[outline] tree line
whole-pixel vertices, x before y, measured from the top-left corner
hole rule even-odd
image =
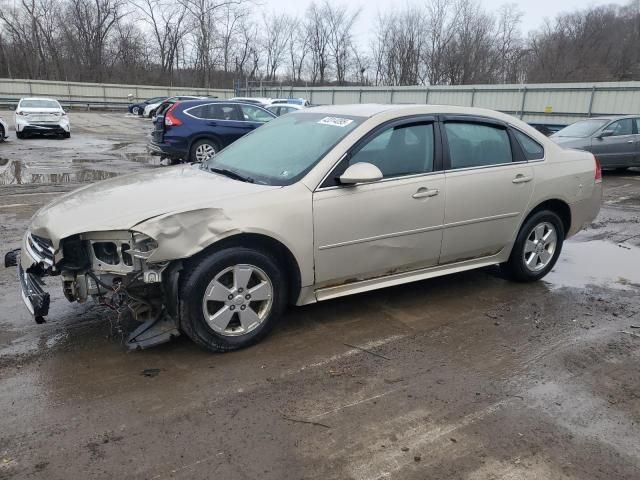
[[[348,2],[321,0],[312,3],[301,16],[272,11],[252,0],[3,0],[0,4],[0,77],[205,87],[231,87],[233,81],[299,85],[444,85],[540,82],[640,80],[640,0],[634,0],[622,7],[612,5],[591,7],[560,15],[527,35],[522,34],[522,13],[516,4],[506,4],[494,11],[487,11],[478,0],[417,0],[379,13],[366,38],[355,38],[363,11],[349,7]]]

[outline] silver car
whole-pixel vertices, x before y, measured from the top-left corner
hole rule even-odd
[[[563,147],[586,150],[594,154],[604,168],[623,169],[640,166],[640,116],[612,116],[610,117],[595,117],[576,122],[553,134],[550,138]]]
[[[18,266],[24,301],[38,321],[47,314],[49,299],[41,279],[51,274],[60,277],[67,300],[81,302],[91,297],[115,310],[131,310],[145,323],[130,336],[130,345],[144,347],[182,333],[209,350],[226,351],[250,345],[267,335],[289,304],[302,305],[499,263],[515,281],[528,282],[543,278],[555,264],[565,240],[595,218],[601,204],[601,171],[592,153],[562,149],[533,128],[511,116],[487,110],[449,106],[347,105],[311,108],[284,115],[247,135],[204,163],[126,175],[81,188],[52,202],[34,216],[24,238]]]

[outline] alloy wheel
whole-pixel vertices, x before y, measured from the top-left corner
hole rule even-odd
[[[203,162],[208,160],[215,155],[216,151],[214,147],[210,144],[205,143],[198,146],[195,151],[196,157],[197,162]]]
[[[555,228],[550,222],[542,222],[533,228],[527,237],[524,248],[523,257],[524,263],[527,269],[533,272],[537,272],[547,267],[553,258],[557,245],[557,233]]]
[[[237,336],[244,335],[256,329],[267,319],[272,307],[274,290],[272,282],[264,271],[256,266],[245,264],[241,264],[226,268],[216,275],[207,286],[202,301],[202,307],[205,320],[212,330],[221,335],[228,336]]]

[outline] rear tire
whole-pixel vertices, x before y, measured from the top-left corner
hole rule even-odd
[[[191,262],[183,272],[180,284],[180,308],[181,328],[196,344],[211,351],[224,352],[243,348],[256,343],[268,334],[284,312],[287,300],[287,280],[277,261],[269,255],[260,251],[241,247],[233,247],[215,252]]]
[[[71,134],[70,132],[64,132],[63,134],[63,138],[68,139],[70,138]]]
[[[565,231],[563,222],[555,212],[548,210],[542,210],[530,216],[521,227],[515,242],[509,260],[501,266],[512,280],[520,282],[529,282],[536,281],[544,277],[554,266],[560,254],[565,236]]]
[[[0,143],[1,143],[5,141],[5,131],[1,124],[0,126]]]
[[[214,140],[206,139],[202,139],[195,142],[192,146],[190,150],[189,157],[189,162],[203,162],[207,160],[212,157],[220,151],[218,144]]]

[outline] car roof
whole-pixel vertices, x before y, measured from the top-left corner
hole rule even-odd
[[[422,104],[353,104],[351,105],[330,105],[310,107],[306,111],[330,114],[333,115],[345,115],[365,117],[369,118],[377,115],[383,113],[395,116],[399,116],[415,114],[447,114],[472,115],[489,117],[509,122],[513,121],[515,117],[493,110],[474,107],[467,107],[448,105]]]
[[[640,116],[636,115],[602,115],[604,116],[599,116],[591,117],[580,120],[578,121],[589,120],[606,120],[610,121],[615,120],[630,118],[637,118]]]

